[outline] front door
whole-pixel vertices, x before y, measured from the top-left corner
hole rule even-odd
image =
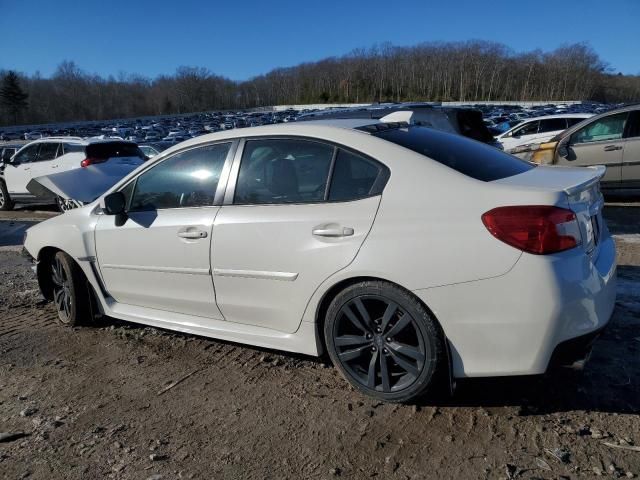
[[[316,289],[330,276],[352,262],[371,228],[380,201],[381,183],[375,183],[387,170],[378,162],[324,143],[299,139],[266,139],[246,141],[234,190],[227,192],[225,203],[215,220],[213,231],[213,270],[218,304],[227,321],[249,324],[289,333],[297,330],[308,302]]]
[[[602,181],[603,185],[616,186],[620,184],[622,172],[622,163],[624,143],[623,136],[628,113],[625,112],[606,116],[592,122],[572,134],[568,146],[568,154],[566,158],[559,158],[559,165],[578,166],[604,165],[607,169]]]
[[[4,174],[6,184],[8,191],[11,196],[28,194],[26,186],[33,177],[38,175],[32,175],[38,171],[37,159],[40,144],[33,144],[24,148],[15,155],[12,162],[5,167]]]
[[[120,303],[216,319],[223,319],[216,305],[211,270],[212,226],[219,209],[216,195],[223,166],[230,156],[230,142],[199,147],[177,153],[144,171],[122,189],[128,204],[126,218],[102,214],[97,224],[95,236],[98,265],[108,294]]]

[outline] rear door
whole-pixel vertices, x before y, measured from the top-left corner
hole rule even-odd
[[[623,153],[622,174],[622,182],[621,186],[631,188],[636,188],[640,187],[640,111],[635,111],[630,114],[626,131]]]
[[[602,165],[606,167],[606,172],[602,180],[603,186],[619,186],[622,175],[622,163],[624,144],[623,136],[629,112],[623,112],[602,117],[589,123],[572,134],[568,143],[568,154],[566,158],[561,157],[557,160],[560,165],[577,166],[585,166]]]
[[[213,230],[213,271],[218,305],[226,320],[263,327],[289,333],[297,331],[307,303],[318,286],[331,275],[345,267],[354,259],[373,223],[388,170],[376,161],[322,142],[296,138],[246,140],[243,150],[236,155],[224,204],[216,218]]]

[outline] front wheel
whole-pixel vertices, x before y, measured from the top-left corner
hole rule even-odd
[[[6,185],[4,181],[0,181],[0,210],[5,211],[13,210],[14,204],[9,195]]]
[[[325,340],[330,357],[345,378],[359,391],[376,399],[393,402],[407,402],[427,393],[437,384],[436,380],[446,367],[446,353],[443,335],[436,321],[425,307],[409,292],[393,284],[381,281],[367,281],[350,286],[337,295],[328,308],[325,324]]]
[[[53,291],[53,300],[61,323],[66,325],[75,326],[88,319],[91,312],[86,281],[79,267],[70,256],[63,252],[57,252],[55,256],[52,258],[50,268]]]

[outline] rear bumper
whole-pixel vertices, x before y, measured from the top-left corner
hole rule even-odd
[[[600,329],[593,332],[562,342],[556,346],[549,363],[549,368],[568,367],[577,370],[581,370],[590,357],[593,345],[604,329]]]
[[[511,271],[500,277],[453,285],[414,291],[430,307],[441,324],[451,347],[454,377],[471,377],[541,374],[545,372],[557,347],[571,344],[566,341],[584,337],[599,331],[607,324],[613,312],[616,295],[616,259],[615,244],[610,236],[601,242],[597,259],[591,259],[578,249],[547,256],[539,256],[523,254]]]

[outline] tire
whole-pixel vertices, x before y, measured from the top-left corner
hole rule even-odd
[[[443,333],[433,316],[411,293],[396,285],[382,281],[366,281],[349,286],[338,294],[329,305],[324,326],[325,342],[331,359],[340,372],[353,387],[364,394],[386,402],[409,402],[428,393],[435,392],[441,385],[440,381],[447,370],[447,355]]]
[[[63,252],[57,252],[55,256],[51,259],[50,272],[53,291],[53,302],[57,312],[60,323],[70,326],[76,326],[88,321],[91,317],[91,300],[87,286],[87,282],[80,268],[69,255]]]
[[[11,211],[14,207],[14,203],[11,199],[8,192],[6,185],[3,181],[0,180],[0,211]]]

